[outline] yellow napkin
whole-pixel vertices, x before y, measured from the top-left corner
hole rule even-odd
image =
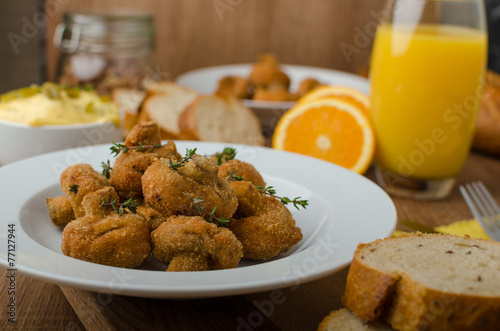
[[[480,225],[475,219],[467,220],[459,221],[446,225],[435,227],[434,229],[439,232],[445,233],[462,236],[467,234],[471,237],[476,238],[490,239],[489,238]],[[402,231],[396,230],[393,235],[399,235],[405,232]]]

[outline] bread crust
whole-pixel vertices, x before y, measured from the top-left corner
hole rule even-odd
[[[454,330],[458,331],[467,330],[498,330],[500,326],[500,299],[496,298],[450,293],[425,287],[408,274],[404,274],[396,286],[394,300],[386,319],[394,328],[404,331],[415,330]]]
[[[362,320],[371,322],[379,320],[389,323],[393,328],[404,331],[425,330],[498,330],[500,326],[500,297],[454,293],[441,289],[430,288],[421,283],[403,270],[397,272],[393,275],[386,272],[369,267],[363,260],[363,253],[368,244],[360,244],[355,253],[347,278],[346,289],[342,300],[343,304]],[[396,238],[389,238],[383,240],[404,240],[408,236],[424,234],[411,234]],[[378,240],[371,244],[380,244],[382,240]],[[449,236],[437,234],[432,236]],[[475,243],[481,239],[474,239]]]
[[[194,140],[198,141],[201,140],[197,133],[196,121],[195,116],[195,109],[199,101],[199,98],[196,98],[179,116],[179,125],[180,135],[181,139],[188,140]]]
[[[364,257],[362,251],[366,244],[359,244],[354,256],[348,273],[345,291],[341,300],[343,305],[353,311],[356,316],[365,322],[373,322],[378,320],[383,310],[384,305],[394,290],[396,284],[399,279],[398,275],[391,275],[369,267],[362,261]]]

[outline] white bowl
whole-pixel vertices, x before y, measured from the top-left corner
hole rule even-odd
[[[289,77],[291,81],[290,90],[296,91],[301,81],[307,78],[315,78],[323,84],[348,86],[357,89],[366,94],[369,94],[369,83],[366,78],[350,73],[329,69],[316,67],[281,64],[282,69]],[[212,94],[216,91],[219,80],[223,77],[233,75],[235,76],[248,77],[252,69],[253,64],[237,64],[233,65],[225,65],[202,68],[186,72],[177,77],[176,82],[203,94]],[[264,131],[272,131],[277,122],[283,113],[294,105],[296,102],[263,101],[249,100],[242,100],[245,105],[254,111],[260,120]]]
[[[5,165],[26,158],[45,153],[71,148],[84,148],[90,145],[122,141],[122,129],[109,122],[66,125],[54,125],[34,126],[2,120],[0,120],[0,165]]]

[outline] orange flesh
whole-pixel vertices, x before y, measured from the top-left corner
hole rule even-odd
[[[290,151],[305,154],[326,160],[348,168],[354,166],[362,153],[363,141],[363,130],[356,121],[349,113],[333,107],[322,107],[318,108],[312,108],[308,110],[300,116],[292,120],[286,132],[287,138],[284,143],[284,149]]]

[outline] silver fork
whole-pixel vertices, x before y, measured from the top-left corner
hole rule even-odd
[[[500,241],[500,208],[485,186],[481,181],[477,181],[459,187],[460,191],[473,215],[480,224],[489,237],[496,241]]]

